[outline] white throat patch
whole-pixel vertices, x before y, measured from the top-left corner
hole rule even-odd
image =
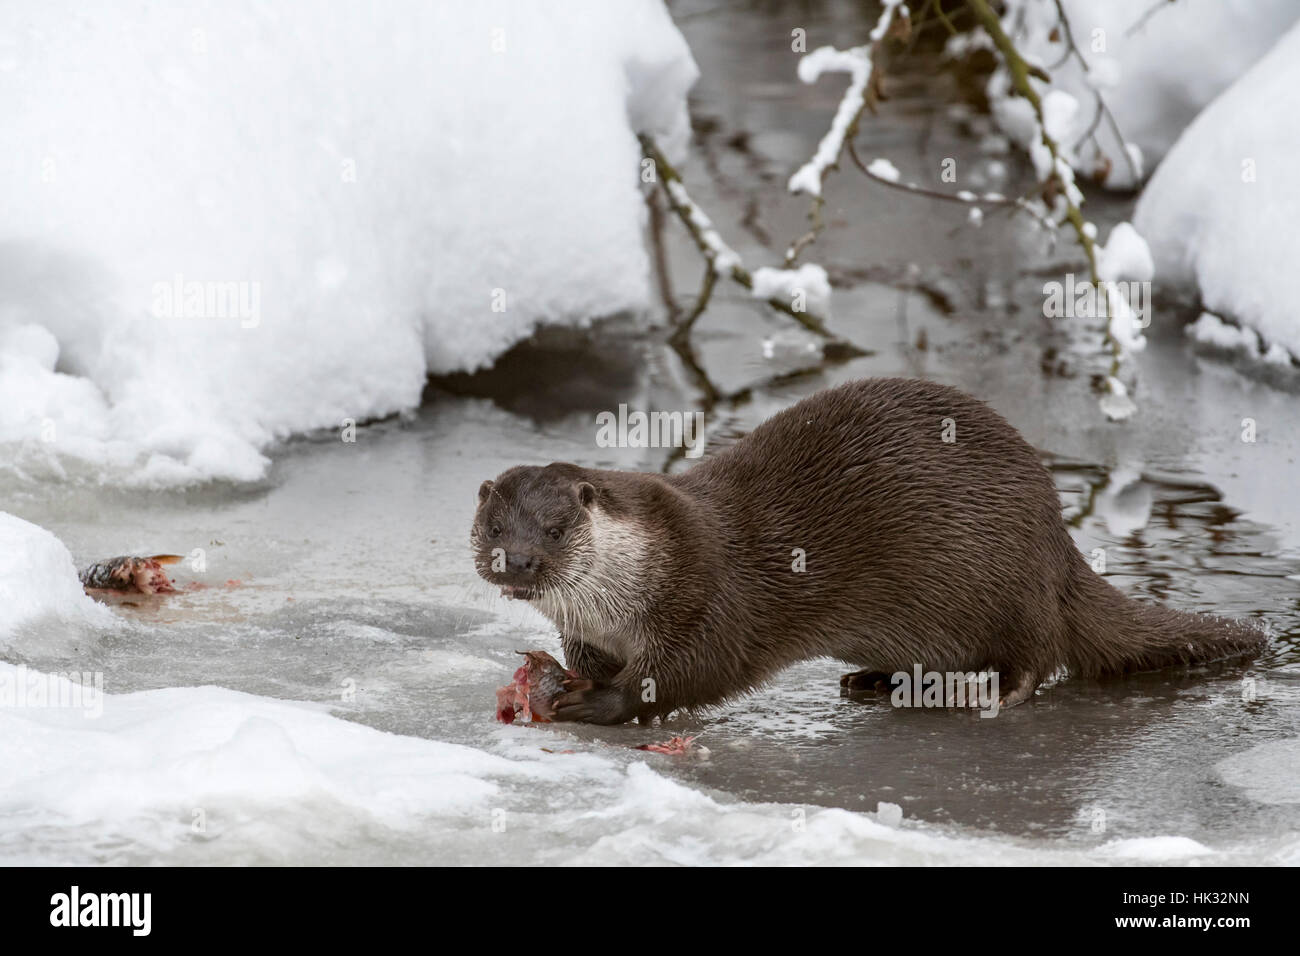
[[[628,649],[623,646],[622,636],[627,618],[644,603],[643,590],[649,547],[645,536],[637,526],[593,507],[590,514],[589,537],[592,554],[590,566],[573,566],[564,580],[535,600],[535,606],[555,623],[560,632],[624,657]]]

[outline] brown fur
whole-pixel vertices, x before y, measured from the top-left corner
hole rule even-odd
[[[1061,667],[1086,678],[1255,653],[1265,644],[1262,633],[1239,622],[1181,612],[1127,598],[1091,571],[1063,524],[1054,484],[1032,448],[990,407],[952,388],[922,381],[877,378],[816,393],[768,420],[742,440],[677,477],[599,470],[566,464],[513,468],[482,487],[473,537],[480,574],[497,584],[533,588],[533,603],[557,622],[569,667],[590,679],[560,700],[559,718],[614,722],[715,703],[753,689],[793,662],[827,655],[884,675],[900,671],[998,671],[1009,703],[1018,703]],[[495,574],[488,565],[494,544],[512,555],[532,555],[530,566]],[[792,571],[793,549],[806,551],[806,571]],[[944,419],[955,422],[956,442],[941,441]]]

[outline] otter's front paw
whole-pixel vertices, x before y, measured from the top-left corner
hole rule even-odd
[[[576,677],[565,682],[566,691],[555,699],[553,721],[577,721],[608,725],[627,722],[637,715],[623,691],[614,686],[598,686],[593,681]]]

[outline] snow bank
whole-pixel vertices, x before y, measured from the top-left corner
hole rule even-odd
[[[0,717],[0,843],[11,855],[21,844],[20,831],[47,826],[90,835],[92,840],[127,841],[132,851],[168,855],[187,842],[221,837],[238,845],[236,852],[267,862],[306,848],[314,838],[329,842],[344,833],[359,837],[369,827],[407,829],[432,816],[460,814],[481,807],[485,817],[499,786],[489,778],[519,773],[516,763],[465,747],[391,735],[327,715],[314,706],[274,701],[207,686],[107,696],[102,715],[93,719],[77,709],[49,707],[1,708]],[[0,663],[0,682],[15,680],[17,668]]]
[[[1087,62],[1087,70],[1068,51],[1066,32],[1057,29],[1058,15],[1054,0],[1012,0],[1004,24],[1027,60],[1049,70],[1052,85],[1035,81],[1047,107],[1051,93],[1056,93],[1053,110],[1054,134],[1072,153],[1075,169],[1088,174],[1105,170],[1105,185],[1121,189],[1135,185],[1157,164],[1200,110],[1253,64],[1300,15],[1300,7],[1291,0],[1179,0],[1175,3],[1139,3],[1132,0],[1063,0],[1075,45]],[[1017,140],[1028,104],[1008,95],[1005,86],[990,87],[995,118],[1013,140]],[[1115,122],[1098,116],[1097,93],[1102,96]],[[958,54],[971,43],[961,37],[952,49]],[[1115,133],[1116,125],[1123,134],[1128,150]]]
[[[723,802],[666,776],[667,757],[649,761],[632,752],[526,727],[497,728],[497,753],[459,744],[390,734],[324,713],[320,705],[277,701],[212,686],[105,695],[97,713],[71,707],[6,705],[0,695],[0,861],[7,864],[492,863],[515,866],[701,864],[1080,864],[1100,862],[1273,862],[1297,855],[1294,838],[1268,848],[1211,849],[1181,837],[1156,835],[1095,848],[1036,848],[914,824],[883,803],[877,815],[798,805]],[[23,677],[18,667],[0,662],[0,689]]]
[[[1205,308],[1257,332],[1262,341],[1253,343],[1254,351],[1279,357],[1275,345],[1300,356],[1300,322],[1296,320],[1292,281],[1300,251],[1296,223],[1300,218],[1300,194],[1294,186],[1294,157],[1300,153],[1300,116],[1276,105],[1290,101],[1300,72],[1300,27],[1293,27],[1267,56],[1201,113],[1178,141],[1147,186],[1136,209],[1135,224],[1150,246],[1160,283],[1196,290]],[[1212,324],[1205,324],[1197,334],[1214,335]]]
[[[689,132],[684,100],[697,68],[660,0],[533,2],[335,4],[324,17],[310,0],[88,8],[72,0],[50,0],[12,11],[0,29],[0,167],[5,176],[0,231],[0,459],[36,476],[70,470],[143,485],[255,479],[267,468],[261,449],[290,433],[388,414],[418,403],[426,373],[482,367],[545,321],[575,322],[643,306],[649,297],[635,131],[651,132],[670,155],[680,155]]]
[[[1239,353],[1249,360],[1288,369],[1292,367],[1291,353],[1276,341],[1266,348],[1258,334],[1253,329],[1240,327],[1227,323],[1212,313],[1202,312],[1195,322],[1185,327],[1185,334],[1203,346],[1228,352]]]
[[[1212,856],[1213,851],[1191,838],[1179,836],[1158,837],[1114,840],[1104,845],[1099,852],[1104,857],[1111,857],[1122,860],[1129,860],[1139,863],[1166,862]]]
[[[21,629],[38,624],[109,627],[114,620],[110,611],[87,596],[80,583],[70,553],[58,538],[44,529],[4,512],[0,512],[0,646],[5,645]]]

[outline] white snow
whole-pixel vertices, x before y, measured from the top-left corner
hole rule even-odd
[[[872,160],[867,169],[869,173],[882,179],[892,182],[897,182],[900,178],[900,173],[896,166],[886,158],[879,157]]]
[[[234,845],[216,849],[217,860],[241,852],[263,861],[303,850],[314,840],[330,841],[345,833],[356,836],[368,827],[408,829],[428,819],[480,812],[486,819],[498,790],[496,778],[522,775],[523,765],[463,746],[392,735],[324,714],[316,706],[269,700],[220,688],[175,688],[107,697],[102,716],[92,719],[75,709],[54,707],[0,708],[0,854],[12,854],[24,831],[53,825],[103,842],[129,841],[137,850],[165,856],[190,841],[219,838]],[[14,666],[0,662],[0,679],[13,680]]]
[[[1122,356],[1127,356],[1144,349],[1146,345],[1146,339],[1142,332],[1144,321],[1132,307],[1118,285],[1106,284],[1103,288],[1108,310],[1108,331],[1111,338],[1117,345]]]
[[[1213,855],[1213,850],[1190,838],[1181,836],[1160,836],[1156,837],[1120,839],[1110,841],[1101,848],[1100,855],[1123,860],[1146,862],[1183,860]]]
[[[112,627],[114,619],[110,611],[86,595],[79,580],[71,555],[63,543],[49,531],[7,513],[0,512],[0,646],[5,646],[22,630],[38,624],[101,627]]]
[[[1137,860],[1151,863],[1260,860],[1258,851],[1216,851],[1183,837],[1158,835],[1116,841],[1094,850],[1028,848],[990,838],[957,836],[938,828],[908,822],[895,804],[880,803],[876,815],[798,805],[725,802],[664,776],[653,763],[615,747],[569,741],[579,753],[543,753],[540,747],[558,748],[555,734],[527,728],[500,728],[496,753],[453,743],[390,734],[324,713],[321,706],[273,700],[215,687],[189,687],[106,695],[99,717],[70,707],[0,706],[0,861],[7,864],[168,863],[496,863],[517,866],[699,864],[1061,864]],[[1273,857],[1294,857],[1292,839],[1269,849]],[[18,668],[0,662],[0,685],[16,680]]]
[[[1202,312],[1196,322],[1184,327],[1185,334],[1201,345],[1226,351],[1239,353],[1249,360],[1279,367],[1292,368],[1292,354],[1276,341],[1266,348],[1254,330],[1229,324],[1211,312]]]
[[[1145,179],[1147,169],[1145,155],[1137,143],[1127,142],[1124,150],[1127,160],[1128,175],[1139,180]],[[1119,185],[1112,181],[1108,175],[1107,182],[1112,185]]]
[[[1121,222],[1112,228],[1105,245],[1096,249],[1098,277],[1104,281],[1135,280],[1148,282],[1154,277],[1155,271],[1149,245],[1129,222]]]
[[[1113,376],[1108,376],[1105,381],[1106,392],[1099,403],[1104,414],[1112,421],[1122,421],[1132,416],[1136,411],[1136,405],[1129,396],[1127,388],[1119,379]]]
[[[1099,91],[1104,91],[1119,86],[1124,70],[1114,58],[1099,56],[1089,61],[1089,71],[1085,74],[1084,78],[1088,85]]]
[[[1258,355],[1258,336],[1252,332],[1227,323],[1211,312],[1202,312],[1196,321],[1185,328],[1185,334],[1202,344],[1226,350],[1240,350]]]
[[[1140,3],[1133,0],[1062,0],[1076,46],[1088,64],[1086,71],[1075,56],[1067,56],[1066,32],[1057,30],[1058,15],[1055,0],[1009,0],[1003,23],[1026,59],[1050,71],[1051,85],[1033,79],[1049,115],[1049,131],[1065,148],[1076,169],[1089,174],[1108,163],[1107,187],[1129,188],[1142,180],[1145,162],[1157,163],[1199,111],[1255,62],[1300,15],[1300,7],[1291,0],[1179,0],[1173,3]],[[995,119],[1014,141],[1027,144],[1028,103],[1009,96],[1006,84],[996,75],[989,87]],[[988,39],[977,35],[974,39],[953,38],[948,50],[953,56],[964,56],[971,49],[988,46]],[[1122,144],[1107,118],[1098,116],[1098,92],[1126,141]],[[1069,95],[1077,108],[1068,110],[1049,105],[1057,93]],[[1152,14],[1144,25],[1137,25],[1148,12]],[[1087,134],[1096,121],[1095,136]]]
[[[1272,343],[1261,357],[1263,362],[1267,364],[1289,368],[1293,365],[1291,354],[1283,347],[1277,343]]]
[[[1079,101],[1072,95],[1061,90],[1051,89],[1041,99],[1044,131],[1055,141],[1062,143],[1070,134],[1079,111]]]
[[[796,269],[759,268],[753,272],[752,297],[765,300],[775,299],[822,319],[829,318],[831,313],[831,286],[827,272],[821,265],[808,263]]]
[[[1146,341],[1143,331],[1149,323],[1150,302],[1149,284],[1154,274],[1154,266],[1148,244],[1129,222],[1122,222],[1113,227],[1106,243],[1095,247],[1096,267],[1106,300],[1109,334],[1125,357],[1145,349]],[[1142,315],[1134,308],[1135,304],[1141,307]]]
[[[761,344],[761,354],[765,360],[783,363],[804,363],[810,359],[817,360],[823,355],[821,340],[801,329],[783,329],[763,338]]]
[[[877,805],[876,817],[878,822],[891,827],[897,827],[901,825],[904,815],[902,808],[898,804],[880,801]]]
[[[325,18],[310,0],[89,8],[72,0],[48,0],[11,11],[0,30],[0,169],[6,182],[0,232],[0,332],[29,327],[0,344],[0,462],[33,478],[68,474],[144,486],[258,478],[266,471],[265,447],[290,434],[393,413],[417,404],[427,373],[482,367],[544,322],[574,323],[647,305],[649,292],[636,131],[648,131],[671,157],[681,156],[689,132],[684,98],[698,71],[660,0],[506,0],[453,6],[411,0],[338,6]]]
[[[1156,171],[1139,201],[1134,222],[1150,244],[1160,282],[1193,290],[1206,309],[1257,332],[1280,362],[1276,345],[1300,356],[1300,323],[1297,319],[1293,279],[1300,256],[1300,193],[1295,189],[1294,160],[1300,153],[1300,119],[1294,110],[1277,107],[1293,99],[1300,59],[1300,27],[1292,27],[1271,52],[1195,119]],[[1203,323],[1195,335],[1213,335],[1210,325]]]

